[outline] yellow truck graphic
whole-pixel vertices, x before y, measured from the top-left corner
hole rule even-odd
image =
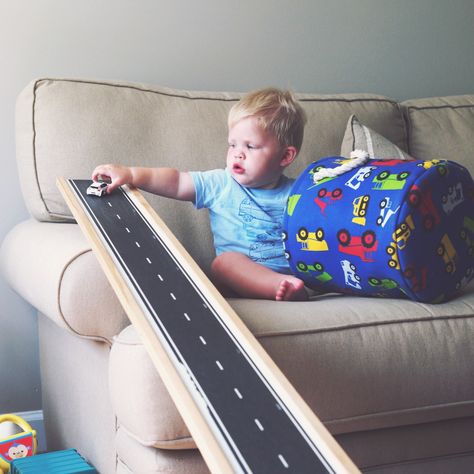
[[[309,251],[328,251],[328,245],[324,238],[324,232],[322,228],[318,228],[315,232],[308,232],[306,228],[302,227],[299,230],[296,237],[297,242],[301,243],[301,249]]]

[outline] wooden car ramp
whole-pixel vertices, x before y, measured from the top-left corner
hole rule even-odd
[[[358,473],[358,469],[303,400],[229,305],[172,233],[137,190],[126,186],[100,198],[85,194],[90,181],[58,178],[58,187],[94,251],[103,270],[129,318],[142,340],[154,364],[209,468],[214,474],[237,473],[296,473]]]

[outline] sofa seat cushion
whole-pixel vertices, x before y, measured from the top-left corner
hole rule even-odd
[[[0,263],[3,275],[13,289],[32,305],[60,326],[78,335],[110,342],[112,337],[120,332],[129,322],[96,259],[78,226],[73,224],[42,223],[32,219],[21,223],[10,231],[2,244],[0,256]]]
[[[442,456],[425,459],[419,459],[414,461],[402,462],[377,466],[361,470],[365,474],[418,474],[422,473],[437,474],[445,474],[449,473],[466,474],[471,472],[474,464],[474,452],[449,456]]]
[[[325,295],[304,303],[282,302],[261,302],[254,300],[233,300],[231,304],[302,396],[333,433],[341,433],[418,423],[474,414],[474,366],[471,362],[474,356],[474,342],[471,336],[474,329],[474,281],[459,296],[448,303],[432,305],[403,300],[368,298],[332,295]]]
[[[230,303],[309,405],[334,434],[339,434],[416,424],[474,415],[474,341],[471,336],[474,326],[474,281],[458,297],[447,304],[430,305],[401,300],[373,299],[334,295],[317,297],[308,302],[279,302],[231,298]],[[118,419],[124,429],[143,444],[165,448],[186,448],[191,446],[188,432],[166,391],[134,329],[130,325],[115,340],[111,351],[110,370],[111,397]]]

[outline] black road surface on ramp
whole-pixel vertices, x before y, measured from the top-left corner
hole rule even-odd
[[[155,329],[169,345],[168,350],[176,359],[175,364],[182,369],[180,373],[187,386],[198,393],[206,407],[204,415],[214,423],[213,431],[220,433],[226,444],[226,451],[232,453],[234,465],[243,472],[276,474],[280,473],[326,473],[334,471],[285,406],[237,342],[206,298],[194,284],[137,207],[122,189],[101,198],[86,195],[89,180],[69,180],[69,184],[78,197],[84,209],[120,265],[122,271],[141,298],[155,324]]]

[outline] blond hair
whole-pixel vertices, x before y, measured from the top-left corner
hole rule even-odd
[[[304,127],[306,123],[306,115],[303,109],[291,91],[274,88],[265,88],[248,93],[237,103],[231,108],[228,118],[228,126],[230,128],[242,119],[253,116],[258,118],[260,124],[264,130],[273,134],[277,139],[281,146],[293,146],[299,151],[302,144],[304,132]]]

